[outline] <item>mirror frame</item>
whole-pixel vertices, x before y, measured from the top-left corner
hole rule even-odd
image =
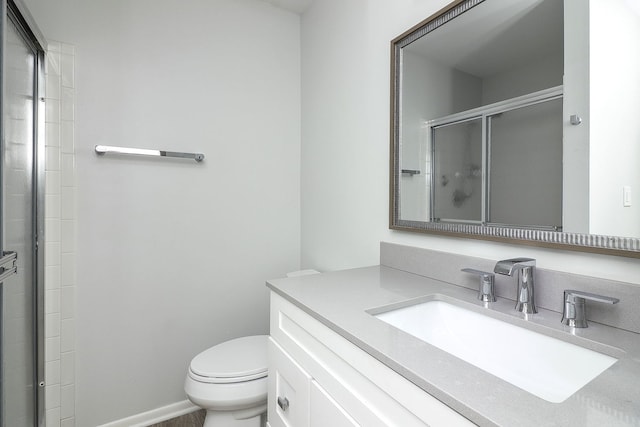
[[[401,49],[412,42],[450,21],[470,9],[482,3],[485,0],[456,0],[403,33],[391,41],[390,99],[391,103],[390,114],[390,181],[389,228],[395,230],[427,233],[452,237],[467,238],[533,246],[636,258],[640,258],[640,239],[636,238],[552,231],[532,229],[449,223],[435,223],[424,221],[404,220],[399,217],[401,168],[400,159],[399,123],[400,103],[399,93],[401,76]]]

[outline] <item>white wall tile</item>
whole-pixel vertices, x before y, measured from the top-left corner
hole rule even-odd
[[[45,242],[45,266],[59,266],[60,260],[60,242]]]
[[[47,49],[48,53],[53,53],[51,52],[57,53],[61,52],[61,43],[57,41],[49,40],[47,42]]]
[[[60,383],[63,385],[69,385],[75,383],[75,352],[67,352],[61,353],[60,376]]]
[[[60,171],[61,161],[60,148],[56,146],[45,146],[45,170],[50,171]]]
[[[62,87],[60,105],[60,120],[65,121],[74,121],[74,113],[75,109],[73,101],[75,92],[73,88],[67,87]]]
[[[45,78],[46,90],[46,94],[45,99],[60,99],[61,93],[60,91],[61,79],[58,73],[47,73]],[[51,67],[54,65],[49,63],[53,61],[47,61],[47,67]]]
[[[46,218],[45,221],[45,237],[46,241],[51,242],[60,242],[61,236],[61,226],[59,218]]]
[[[74,73],[74,57],[67,53],[62,53],[60,56],[60,65],[62,84],[62,88],[74,88],[75,83],[74,80],[75,76]]]
[[[58,123],[60,120],[60,101],[56,99],[45,99],[45,123]]]
[[[54,384],[45,387],[45,409],[52,409],[60,406],[60,400],[61,388],[60,384]]]
[[[60,54],[59,50],[57,51],[53,50],[49,50],[46,55],[47,59],[45,65],[45,74],[50,75],[60,76]],[[46,89],[48,94],[50,89],[48,86]]]
[[[75,281],[76,203],[74,119],[75,101],[74,80],[74,47],[56,42],[49,42],[45,69],[46,75],[45,116],[45,171],[45,264],[45,337],[45,377],[47,385],[45,390],[46,426],[75,427],[75,353],[71,350],[75,349]],[[61,381],[65,387],[60,388]]]
[[[76,215],[76,187],[67,187],[63,186],[61,189],[61,200],[60,219],[65,220],[74,220]]]
[[[67,253],[71,252],[75,252],[76,233],[75,228],[75,221],[71,220],[61,220],[61,252]]]
[[[64,187],[73,187],[75,184],[75,155],[66,153],[62,154],[61,165],[62,165],[61,178],[61,185]]]
[[[60,337],[53,337],[45,339],[45,362],[47,362],[60,359]]]
[[[76,291],[75,286],[63,286],[61,289],[60,308],[60,312],[62,320],[74,318],[75,314],[76,304]]]
[[[61,384],[61,360],[55,360],[54,361],[46,362],[45,367],[45,384],[50,385],[57,384]]]
[[[46,411],[46,427],[60,427],[60,410],[59,406],[54,408]]]
[[[61,201],[61,196],[57,194],[45,194],[45,218],[53,218],[57,219],[60,217],[61,207],[60,205]]]
[[[60,136],[61,126],[60,122],[45,122],[45,146],[51,146],[60,147]]]
[[[75,324],[75,319],[66,319],[61,321],[61,341],[60,350],[63,352],[69,352],[75,350],[75,331],[76,333]]]
[[[76,255],[73,253],[63,253],[61,256],[62,263],[61,268],[61,278],[62,286],[70,286],[75,284],[77,275],[76,272]]]
[[[70,121],[62,121],[60,125],[60,137],[62,153],[70,154],[74,154],[75,147],[74,134],[74,122]]]
[[[59,171],[45,171],[45,194],[60,194],[60,190],[61,174]]]
[[[49,291],[50,290],[59,290],[61,286],[60,279],[61,281],[61,267],[56,263],[53,265],[49,265],[45,266],[45,290]]]
[[[45,315],[45,338],[60,336],[61,330],[61,313],[53,313]]]
[[[57,313],[61,313],[61,291],[57,289],[50,290],[46,290],[45,299],[45,314]]]
[[[75,410],[75,385],[70,385],[66,386],[61,386],[61,399],[60,403],[61,409],[61,418],[69,418],[74,416]]]

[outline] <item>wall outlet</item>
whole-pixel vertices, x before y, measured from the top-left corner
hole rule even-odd
[[[626,207],[630,207],[632,203],[631,186],[623,186],[623,206]]]

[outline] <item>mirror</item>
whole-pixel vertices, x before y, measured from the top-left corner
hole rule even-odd
[[[640,169],[635,164],[640,155],[640,61],[640,2],[617,0],[602,2],[578,2],[567,0],[457,0],[392,41],[390,217],[390,228],[635,257],[640,257],[640,200],[635,202],[634,193],[640,191]]]

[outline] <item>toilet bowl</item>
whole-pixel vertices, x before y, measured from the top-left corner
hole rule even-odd
[[[187,396],[191,402],[207,411],[204,427],[260,427],[262,415],[266,413],[267,405],[267,335],[259,335],[239,338],[224,342],[208,349],[194,357],[190,364],[184,386]]]

